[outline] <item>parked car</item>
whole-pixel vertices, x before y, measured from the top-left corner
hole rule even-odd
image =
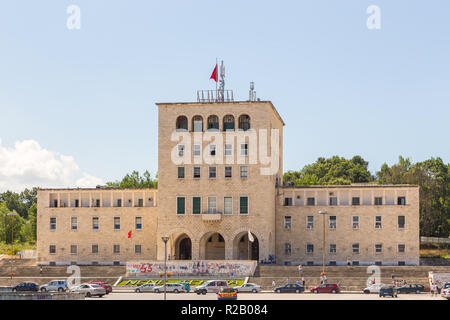
[[[175,293],[186,292],[186,290],[184,284],[176,283],[167,283],[166,286],[166,292],[171,292]],[[162,286],[158,286],[154,287],[153,292],[157,293],[164,292],[164,285]]]
[[[414,293],[418,294],[422,292],[424,292],[424,287],[423,285],[415,284],[407,284],[407,285],[400,287],[397,288],[397,293]]]
[[[338,285],[333,283],[325,283],[311,289],[311,292],[314,293],[339,293],[340,291],[340,289]]]
[[[367,294],[374,293],[379,293],[381,288],[384,285],[382,284],[371,284],[371,285],[363,289],[363,293]]]
[[[247,284],[243,284],[240,286],[235,286],[234,289],[236,289],[237,292],[249,292],[256,293],[261,291],[261,287],[258,285],[251,283],[245,283]]]
[[[389,296],[393,297],[397,297],[397,289],[392,285],[383,285],[380,289],[379,296],[382,297]]]
[[[64,292],[68,289],[66,280],[52,280],[47,284],[41,285],[39,288],[40,291],[43,292],[53,291]]]
[[[70,289],[70,292],[83,293],[86,297],[97,296],[101,297],[105,295],[106,293],[106,289],[97,284],[83,283],[85,284],[80,284],[79,286],[75,286]]]
[[[137,287],[135,290],[135,292],[139,293],[144,292],[152,292],[156,285],[153,283],[148,283]]]
[[[218,292],[223,288],[228,286],[228,284],[226,280],[209,280],[202,284],[202,285],[195,287],[194,292],[198,294],[202,294],[204,295],[209,292],[217,293]]]
[[[446,284],[445,282],[441,290],[441,293],[440,293],[442,297],[447,298],[449,301],[450,299],[450,282],[447,282]]]
[[[299,293],[304,292],[304,287],[301,286],[297,284],[286,284],[286,285],[274,288],[274,292],[279,293]]]
[[[104,288],[105,288],[106,294],[110,294],[108,293],[112,292],[112,286],[104,282],[96,281],[91,281],[90,284],[97,284]]]
[[[39,288],[38,284],[33,282],[23,282],[13,287],[12,290],[14,292],[37,292]]]
[[[235,288],[229,287],[223,287],[217,294],[218,301],[219,300],[237,300],[237,292]]]

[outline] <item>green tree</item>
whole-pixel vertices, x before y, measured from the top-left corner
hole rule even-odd
[[[138,171],[134,171],[130,174],[126,174],[120,181],[111,182],[107,182],[106,185],[110,187],[121,188],[157,188],[157,175],[153,180],[150,173],[146,170],[141,177],[140,173]]]
[[[284,183],[291,183],[295,185],[347,185],[353,183],[362,183],[374,181],[374,178],[368,169],[368,162],[358,155],[349,160],[342,157],[336,156],[326,159],[322,157],[318,158],[315,163],[304,166],[301,171],[289,171],[284,174],[283,179]]]
[[[2,241],[10,244],[12,239],[13,224],[14,226],[14,242],[22,242],[26,239],[23,234],[23,227],[25,219],[19,215],[13,217],[8,215],[9,212],[11,212],[6,205],[6,203],[2,202],[4,203],[0,203],[0,241]]]

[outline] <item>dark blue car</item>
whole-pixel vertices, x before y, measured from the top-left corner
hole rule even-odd
[[[275,292],[278,293],[300,293],[304,291],[304,287],[301,286],[297,284],[286,284],[285,286],[281,286],[274,289]]]
[[[38,284],[33,282],[23,282],[13,287],[12,290],[14,292],[37,292],[39,288]]]
[[[393,285],[383,285],[380,289],[379,296],[382,297],[389,296],[393,297],[397,297],[397,288],[393,287]]]
[[[410,284],[397,288],[397,292],[400,293],[414,293],[418,294],[422,292],[424,292],[424,287],[423,285],[415,284]]]

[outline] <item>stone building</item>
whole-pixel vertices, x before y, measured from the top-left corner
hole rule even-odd
[[[168,251],[170,259],[215,260],[275,260],[279,264],[321,264],[324,256],[327,264],[364,264],[419,265],[419,190],[417,186],[364,184],[341,186],[318,186],[300,187],[284,186],[281,181],[283,170],[283,121],[270,100],[214,103],[158,103],[158,189],[114,189],[102,187],[91,189],[42,189],[38,191],[38,261],[42,264],[123,264],[129,260],[164,260],[164,244],[161,237],[169,236]]]

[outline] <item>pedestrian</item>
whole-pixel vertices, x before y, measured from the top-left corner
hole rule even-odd
[[[323,277],[321,274],[320,279],[320,283],[322,286],[323,282]]]
[[[297,283],[298,286],[301,286],[301,280],[298,280]]]
[[[274,288],[276,287],[276,283],[274,279],[272,282],[273,289]]]
[[[40,271],[39,269],[40,275],[41,277],[42,275],[43,269],[41,265],[40,267]]]
[[[291,283],[290,282],[289,276],[287,279],[287,284]]]
[[[306,280],[304,276],[302,276],[302,284],[304,288],[305,286]]]
[[[323,276],[323,282],[324,284],[327,283],[327,277],[325,273]]]
[[[430,292],[431,296],[434,296],[437,290],[437,287],[435,283],[432,283],[431,287],[430,285]]]
[[[302,272],[303,268],[301,263],[298,267],[299,275],[300,276],[302,276]]]

